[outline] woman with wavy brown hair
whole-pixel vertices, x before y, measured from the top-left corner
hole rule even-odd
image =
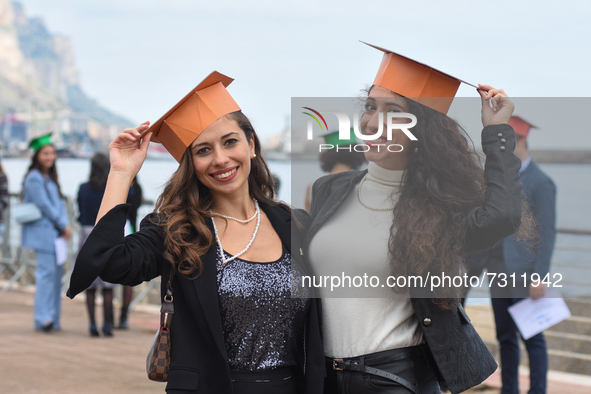
[[[513,153],[515,142],[514,131],[506,124],[515,108],[503,90],[484,85],[477,87],[482,100],[482,144],[486,160],[483,172],[479,157],[462,128],[446,115],[460,81],[427,66],[378,47],[385,53],[377,76],[365,99],[365,110],[360,123],[360,133],[373,137],[363,144],[369,164],[367,171],[352,171],[320,178],[313,184],[310,214],[312,221],[302,249],[318,277],[342,277],[343,288],[337,293],[330,287],[320,287],[323,304],[323,334],[327,373],[325,393],[440,393],[440,381],[453,393],[458,393],[481,382],[497,368],[496,362],[472,326],[459,301],[464,282],[430,287],[443,276],[463,278],[463,262],[469,253],[489,248],[518,229],[522,213],[519,176],[520,161]],[[397,128],[388,136],[388,118],[395,124],[408,123],[411,114],[416,120],[416,125],[409,129],[411,135]],[[347,287],[347,278],[370,278],[366,289]]]
[[[225,393],[243,394],[267,392],[280,393],[321,393],[323,377],[323,361],[316,304],[303,293],[292,294],[291,282],[306,269],[298,264],[291,252],[297,246],[292,243],[290,209],[283,203],[273,201],[273,178],[261,154],[260,142],[252,126],[225,88],[233,80],[215,71],[153,126],[147,122],[134,129],[126,129],[110,145],[111,170],[95,228],[84,245],[77,259],[68,294],[71,298],[82,290],[95,275],[114,283],[135,285],[161,275],[164,294],[167,280],[171,277],[174,314],[170,327],[171,353],[167,393]],[[180,164],[157,200],[155,211],[143,220],[139,232],[123,237],[127,208],[124,204],[129,186],[145,159],[149,140],[161,142]]]

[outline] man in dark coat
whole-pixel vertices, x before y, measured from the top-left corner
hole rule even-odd
[[[545,293],[545,285],[533,286],[532,278],[549,281],[550,264],[555,242],[556,190],[554,182],[532,161],[528,151],[527,139],[530,129],[534,126],[514,115],[508,123],[514,128],[516,135],[515,155],[521,159],[520,177],[529,207],[537,223],[538,240],[534,248],[519,242],[512,235],[488,251],[487,268],[489,272],[515,274],[516,287],[502,287],[491,285],[491,295],[495,318],[497,336],[500,346],[502,373],[502,394],[518,394],[518,369],[520,354],[517,335],[518,330],[508,311],[508,307],[526,297],[541,298]],[[530,373],[530,394],[546,394],[547,352],[544,337],[541,333],[524,341],[528,352]],[[508,279],[512,285],[512,279]]]

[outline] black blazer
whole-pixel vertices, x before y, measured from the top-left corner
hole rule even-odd
[[[467,250],[471,253],[489,248],[516,231],[520,225],[521,215],[521,184],[519,178],[520,161],[513,153],[515,145],[515,137],[513,129],[507,125],[486,126],[482,133],[482,146],[486,156],[485,169],[485,180],[487,187],[485,204],[474,209],[468,217],[468,228],[466,236]],[[420,298],[417,289],[409,289],[414,312],[420,323],[426,343],[437,366],[440,377],[452,393],[459,393],[482,382],[497,369],[497,365],[492,355],[475,330],[461,304],[455,310],[442,310],[429,298]],[[321,227],[339,208],[367,172],[367,171],[351,171],[322,177],[314,183],[312,193],[313,197],[310,212],[312,223],[304,241],[303,255],[307,256],[311,240]]]
[[[171,364],[166,392],[171,393],[208,393],[233,394],[218,301],[218,293],[216,277],[216,249],[213,245],[202,258],[203,268],[202,274],[197,279],[190,279],[178,273],[174,277],[173,292],[175,312],[171,326]],[[170,264],[166,264],[162,256],[164,248],[164,228],[152,223],[149,216],[142,221],[140,231],[124,238],[123,230],[129,205],[119,205],[107,213],[98,223],[82,248],[77,258],[67,295],[71,298],[86,289],[98,275],[106,281],[133,286],[161,275],[164,279],[162,283],[162,294],[166,294],[163,288],[170,275]],[[320,334],[319,301],[312,299],[307,309],[305,348],[298,356],[298,391],[304,393],[321,393],[324,379],[324,359]],[[292,245],[291,215],[282,208],[261,204],[261,208],[266,214],[283,243],[290,250],[299,250],[300,244]],[[297,253],[291,255],[294,260],[298,257]],[[299,237],[294,237],[294,242],[298,242]]]

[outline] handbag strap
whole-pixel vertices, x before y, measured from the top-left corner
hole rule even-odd
[[[175,271],[175,266],[171,264],[171,270],[169,279],[166,285],[166,294],[163,298],[163,300],[160,312],[161,313],[161,317],[160,321],[161,329],[169,329],[174,311],[173,299],[172,290],[172,282],[174,277]]]

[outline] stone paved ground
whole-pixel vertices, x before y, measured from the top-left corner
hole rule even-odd
[[[91,338],[88,333],[88,325],[84,302],[63,298],[62,331],[48,334],[33,330],[32,315],[33,295],[31,291],[22,291],[12,290],[6,293],[0,293],[0,365],[2,369],[2,378],[0,378],[0,393],[136,393],[163,393],[165,384],[149,381],[145,372],[145,356],[158,326],[158,314],[135,311],[130,317],[131,329],[126,331],[116,330],[113,338]]]
[[[159,318],[156,307],[133,312],[130,319],[131,329],[126,331],[116,331],[113,338],[91,338],[88,334],[87,318],[82,296],[79,300],[63,299],[62,331],[49,334],[37,332],[32,328],[32,314],[33,296],[32,289],[20,289],[0,294],[0,364],[2,371],[0,382],[0,393],[68,394],[121,393],[163,393],[165,384],[149,381],[145,374],[145,357],[157,327]],[[591,378],[569,375],[551,375],[549,394],[591,394]],[[482,385],[469,392],[475,394],[498,394],[500,385],[498,371]],[[528,383],[526,374],[521,375],[521,386],[525,394]]]

